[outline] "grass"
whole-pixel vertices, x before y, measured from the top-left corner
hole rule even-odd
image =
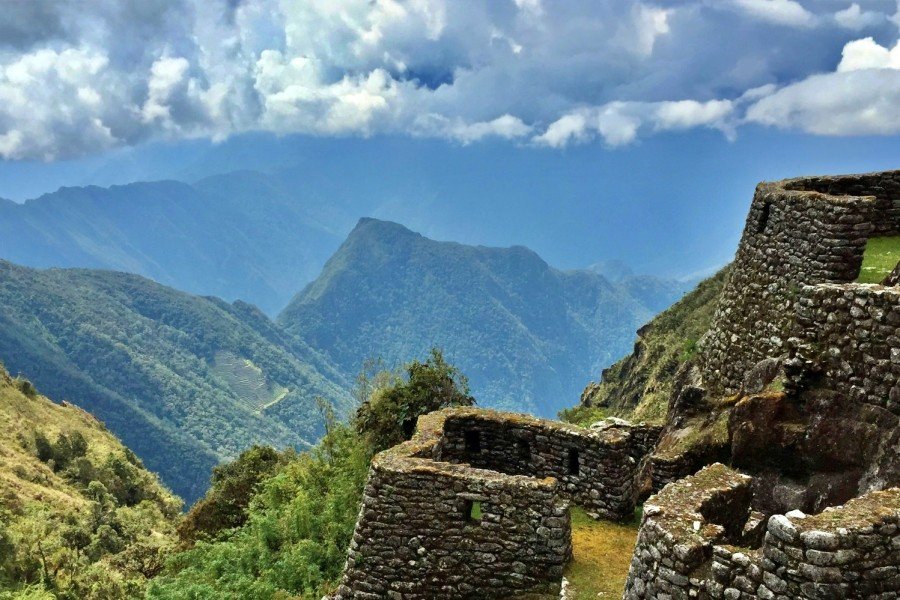
[[[867,244],[859,277],[857,281],[861,283],[881,283],[900,261],[900,235],[891,237],[885,237],[871,238]]]
[[[588,516],[581,508],[573,507],[571,511],[572,527],[573,559],[567,568],[565,575],[574,590],[576,600],[589,600],[621,598],[624,588],[637,536],[640,519],[639,508],[633,520],[627,523],[619,523],[608,521],[597,521]]]

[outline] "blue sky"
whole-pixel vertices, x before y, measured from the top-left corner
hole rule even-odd
[[[900,147],[900,8],[896,1],[715,0],[543,0],[275,0],[45,1],[8,3],[0,17],[0,196],[19,201],[66,185],[105,184],[168,177],[189,179],[231,168],[313,168],[342,180],[343,193],[367,196],[367,209],[439,238],[495,245],[526,244],[560,267],[576,267],[607,258],[623,258],[642,271],[686,275],[729,259],[755,182],[799,174],[896,168]]]

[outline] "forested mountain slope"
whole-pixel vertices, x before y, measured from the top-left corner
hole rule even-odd
[[[345,373],[355,373],[364,359],[379,356],[392,365],[423,354],[433,346],[441,346],[450,360],[469,376],[473,392],[481,404],[550,416],[579,395],[584,381],[630,349],[634,329],[680,296],[684,284],[627,278],[616,284],[591,271],[558,271],[523,246],[501,249],[432,241],[395,223],[363,218],[325,267],[320,277],[299,293],[277,319],[286,331],[325,353]]]
[[[290,341],[258,310],[242,302],[231,305],[217,299],[192,296],[133,275],[102,271],[66,269],[35,270],[0,261],[0,358],[11,372],[27,372],[40,389],[57,398],[74,401],[100,418],[182,497],[191,502],[205,491],[212,466],[255,443],[302,446],[317,439],[323,430],[315,399],[320,396],[343,410],[348,400],[344,379],[320,356],[297,339]]]
[[[202,180],[194,185],[171,181],[148,182],[109,187],[64,188],[22,204],[0,201],[0,258],[26,266],[103,268],[140,274],[163,284],[194,293],[248,301],[275,315],[301,286],[315,277],[329,255],[338,247],[343,230],[335,232],[307,209],[298,188],[288,190],[258,173],[238,172]]]
[[[175,525],[180,503],[96,418],[74,405],[54,403],[39,394],[27,379],[11,379],[0,365],[0,592],[32,587],[19,598],[46,598],[35,590],[51,591],[59,598],[114,598],[137,597],[147,580],[161,569],[165,556],[176,544]]]

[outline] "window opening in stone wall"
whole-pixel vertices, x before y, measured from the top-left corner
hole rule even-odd
[[[405,439],[408,440],[412,438],[415,430],[416,423],[416,419],[412,418],[403,421],[402,426],[403,434]]]
[[[465,446],[466,453],[481,453],[481,437],[479,431],[470,430],[465,432],[464,436]]]
[[[466,522],[477,522],[481,521],[483,515],[481,501],[466,500],[464,506],[464,517]]]
[[[766,201],[763,205],[757,226],[757,233],[763,233],[767,226],[770,217],[771,209],[771,202]]]
[[[531,450],[529,442],[526,440],[518,440],[517,444],[518,456],[521,462],[527,463],[531,461]]]
[[[579,474],[580,468],[580,460],[579,451],[575,449],[570,449],[568,453],[568,469],[570,475],[575,475]]]

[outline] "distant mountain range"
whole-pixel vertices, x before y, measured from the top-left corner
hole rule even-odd
[[[322,274],[293,299],[277,320],[285,331],[322,352],[344,373],[354,373],[366,358],[381,358],[391,365],[423,354],[436,345],[470,378],[474,395],[485,405],[552,416],[580,394],[585,382],[630,350],[635,329],[682,295],[687,285],[650,278],[625,276],[615,284],[593,271],[558,271],[525,247],[491,248],[432,241],[395,223],[363,218],[324,268]]]
[[[525,247],[491,248],[430,240],[396,223],[366,218],[351,227],[348,200],[303,202],[304,191],[282,180],[247,171],[207,178],[193,185],[167,181],[103,188],[68,188],[23,204],[0,202],[0,259],[0,288],[0,359],[12,373],[25,372],[47,394],[72,401],[96,414],[180,495],[190,502],[204,492],[211,466],[254,443],[302,447],[318,438],[322,426],[315,399],[321,397],[344,413],[350,408],[351,384],[367,358],[382,358],[389,367],[423,356],[436,345],[467,375],[480,404],[550,416],[575,401],[587,381],[630,350],[635,329],[681,296],[688,284],[635,275],[622,263],[608,263],[584,270],[558,271]],[[341,245],[341,232],[353,230]]]
[[[256,308],[241,302],[231,305],[217,299],[191,296],[134,275],[92,270],[35,270],[0,261],[0,359],[11,373],[25,372],[44,393],[73,402],[98,416],[184,499],[194,500],[206,490],[210,467],[255,443],[301,447],[318,439],[323,427],[314,398],[322,397],[344,410],[349,400],[347,381],[314,351],[299,341],[290,341]]]
[[[313,279],[338,245],[347,229],[346,220],[328,212],[329,208],[306,209],[302,191],[287,189],[255,172],[238,172],[202,180],[193,185],[172,181],[149,182],[109,187],[64,188],[23,204],[0,202],[0,258],[31,267],[70,267],[101,268],[135,273],[192,293],[214,295],[230,301],[240,299],[253,303],[270,315],[275,315],[302,286]],[[324,224],[337,221],[346,224],[340,228]]]

